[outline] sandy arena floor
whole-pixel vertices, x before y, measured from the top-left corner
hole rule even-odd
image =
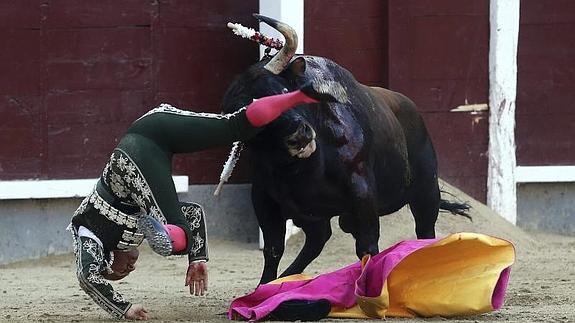
[[[483,315],[453,319],[436,318],[411,320],[387,318],[392,322],[501,322],[575,322],[575,237],[571,237],[537,233],[526,233],[508,224],[484,206],[472,201],[474,222],[461,217],[441,213],[437,226],[437,236],[441,237],[450,233],[463,231],[487,233],[515,242],[518,260],[512,269],[505,306],[499,311]],[[257,286],[263,263],[263,258],[256,245],[211,239],[210,244],[210,279],[208,296],[194,298],[183,285],[187,259],[183,258],[164,259],[154,254],[147,247],[142,247],[138,268],[126,279],[113,285],[131,301],[145,304],[153,322],[168,321],[216,322],[227,322],[225,314],[232,299],[250,292]],[[100,321],[112,321],[109,316],[87,297],[79,287],[74,272],[72,255],[60,255],[0,267],[0,321]],[[338,230],[336,221],[332,221],[334,234],[321,255],[308,269],[306,273],[314,275],[336,269],[355,261],[352,237]],[[412,218],[406,209],[397,214],[381,218],[380,250],[398,241],[414,238]],[[299,235],[290,240],[280,270],[285,268],[299,250],[303,237]],[[351,322],[359,320],[326,319],[321,321]],[[471,201],[466,196],[461,199]]]

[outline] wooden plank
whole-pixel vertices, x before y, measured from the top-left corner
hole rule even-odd
[[[328,57],[344,67],[354,74],[356,79],[369,85],[387,86],[387,1],[373,0],[365,0],[361,1],[309,1],[304,4],[305,54]]]
[[[178,0],[162,0],[160,4],[161,8],[160,15],[160,25],[162,28],[169,27],[189,27],[196,28],[199,26],[213,30],[218,30],[223,33],[229,33],[226,26],[227,22],[238,22],[245,26],[249,26],[252,28],[257,28],[257,21],[250,14],[258,12],[258,0],[244,0],[240,3],[236,0],[200,1]]]
[[[138,117],[164,100],[169,103],[176,102],[180,107],[201,111],[219,112],[220,98],[235,75],[257,60],[258,45],[233,37],[226,27],[227,20],[233,20],[255,26],[256,20],[251,17],[251,12],[257,12],[258,0],[239,2],[230,0],[197,2],[188,1],[108,0],[87,4],[72,0],[35,1],[31,0],[7,1],[0,2],[0,37],[4,40],[5,48],[0,54],[0,68],[5,76],[0,82],[0,111],[5,118],[1,119],[0,139],[4,143],[0,149],[0,179],[31,178],[76,178],[99,175],[111,150],[127,126]],[[207,175],[202,165],[209,163],[203,159],[191,161],[177,171],[185,173],[199,172],[198,179],[217,181],[222,161],[209,161],[214,165]]]
[[[521,29],[526,25],[533,24],[537,25],[546,24],[554,24],[575,23],[575,3],[571,0],[521,0]],[[548,35],[552,37],[555,35]],[[542,46],[543,49],[546,46]]]
[[[575,128],[575,114],[555,114],[528,116],[517,116],[517,127],[516,131],[517,139],[517,161],[518,165],[525,166],[563,165],[575,165],[575,155],[573,151],[575,148],[575,143],[572,135]]]
[[[74,0],[53,0],[47,2],[43,10],[43,25],[47,28],[62,28],[66,29],[75,28],[81,28],[131,26],[141,26],[150,25],[151,21],[151,15],[158,2],[146,0],[101,0],[88,3]]]
[[[0,71],[2,75],[0,79],[0,94],[25,94],[27,95],[40,93],[40,88],[41,74],[37,72],[41,69],[41,61],[40,40],[41,34],[39,30],[0,30],[0,39],[2,39],[3,47],[0,53]]]
[[[410,14],[413,16],[435,15],[440,16],[460,16],[462,15],[471,17],[474,16],[484,16],[489,15],[489,5],[488,1],[466,0],[435,0],[432,6],[428,0],[410,0],[406,1],[402,0],[390,0],[390,6],[404,6],[409,7]]]
[[[119,122],[123,123],[126,127],[142,115],[154,107],[153,96],[149,91],[141,90],[92,89],[94,90],[87,90],[64,92],[56,92],[48,94],[45,99],[45,106],[48,113],[47,118],[47,122],[51,124],[101,124]],[[100,131],[95,128],[94,132]]]
[[[389,85],[391,89],[404,93],[416,103],[426,122],[438,155],[440,176],[480,201],[485,201],[486,195],[485,189],[487,166],[487,131],[488,119],[486,113],[454,113],[449,111],[461,105],[474,104],[485,104],[488,100],[488,62],[487,57],[489,33],[488,25],[489,1],[467,1],[447,0],[435,1],[432,7],[427,1],[417,0],[403,1],[389,0]]]
[[[42,160],[43,156],[42,125],[43,120],[42,99],[41,95],[22,95],[6,94],[0,97],[0,136],[0,175],[2,179],[7,179],[37,177],[41,175]]]
[[[46,70],[47,87],[48,91],[73,91],[89,89],[142,89],[148,87],[151,83],[152,72],[151,69],[151,60],[147,59],[118,62],[67,62],[47,63]]]
[[[575,124],[575,114],[572,110],[571,106],[575,99],[575,66],[572,61],[575,56],[575,3],[571,1],[538,1],[526,0],[521,2],[521,16],[518,55],[518,76],[516,129],[517,147],[517,164],[523,166],[564,165],[575,165],[575,153],[572,135]]]
[[[125,61],[151,59],[152,55],[151,48],[150,27],[133,27],[131,28],[88,28],[47,30],[44,34],[44,39],[47,44],[45,55],[46,61],[50,63],[62,62],[82,62],[86,63],[97,62],[121,62]]]
[[[39,0],[2,0],[0,3],[0,29],[39,29],[41,24],[41,15],[40,10],[41,4],[45,1]],[[5,45],[3,49],[7,49]]]

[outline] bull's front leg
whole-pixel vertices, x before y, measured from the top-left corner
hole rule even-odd
[[[354,172],[351,176],[352,208],[352,216],[351,221],[356,222],[351,226],[353,227],[352,234],[355,239],[356,254],[360,260],[365,254],[376,255],[379,251],[378,247],[379,233],[379,219],[376,205],[374,188],[368,174],[360,172]]]
[[[286,232],[285,221],[281,216],[281,212],[279,204],[275,202],[272,198],[256,185],[252,185],[252,200],[258,223],[263,234],[264,244],[263,252],[264,258],[264,267],[260,281],[260,284],[265,284],[277,278],[277,272],[279,264],[284,252],[284,241]]]
[[[329,218],[323,221],[318,221],[310,222],[312,221],[298,222],[305,234],[305,243],[303,247],[296,258],[292,263],[281,275],[281,277],[302,273],[307,266],[315,259],[319,256],[325,245],[331,236],[332,232]]]

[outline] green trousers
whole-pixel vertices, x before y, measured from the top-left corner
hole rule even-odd
[[[224,115],[183,111],[163,103],[137,120],[129,127],[111,156],[104,170],[96,190],[84,200],[71,221],[77,227],[81,225],[92,231],[103,242],[105,250],[125,249],[139,245],[143,238],[136,233],[137,214],[142,211],[153,216],[161,222],[180,226],[186,233],[188,244],[182,254],[188,254],[192,250],[197,250],[198,246],[192,245],[199,240],[196,232],[192,232],[190,220],[178,199],[172,177],[172,158],[175,153],[190,153],[249,139],[260,131],[251,125],[245,116],[245,108],[234,113]],[[207,249],[191,256],[190,260],[207,258]],[[202,236],[202,240],[206,241],[204,225]]]

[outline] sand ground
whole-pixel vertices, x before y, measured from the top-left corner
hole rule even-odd
[[[385,319],[394,322],[445,322],[575,322],[575,237],[538,233],[527,233],[507,223],[484,206],[464,196],[459,196],[472,204],[473,223],[462,217],[441,213],[436,228],[438,237],[461,231],[487,233],[512,241],[516,246],[517,260],[512,269],[505,305],[497,312],[463,318]],[[163,258],[152,253],[147,247],[143,245],[137,270],[123,281],[115,282],[114,286],[132,302],[145,304],[153,321],[227,322],[225,314],[230,303],[235,298],[251,292],[257,284],[264,260],[256,245],[211,239],[210,243],[209,290],[207,297],[192,297],[184,286],[184,278],[188,261],[184,258]],[[114,321],[88,298],[79,287],[75,276],[72,255],[68,254],[17,263],[0,267],[0,321]],[[314,275],[340,268],[355,261],[352,237],[340,231],[336,221],[332,221],[334,234],[319,258],[307,268],[306,273]],[[413,221],[407,209],[395,214],[381,218],[380,250],[401,240],[416,238],[413,232]],[[285,268],[294,257],[303,241],[303,236],[297,234],[289,243],[279,270]],[[359,320],[326,319],[321,321],[351,322]]]

